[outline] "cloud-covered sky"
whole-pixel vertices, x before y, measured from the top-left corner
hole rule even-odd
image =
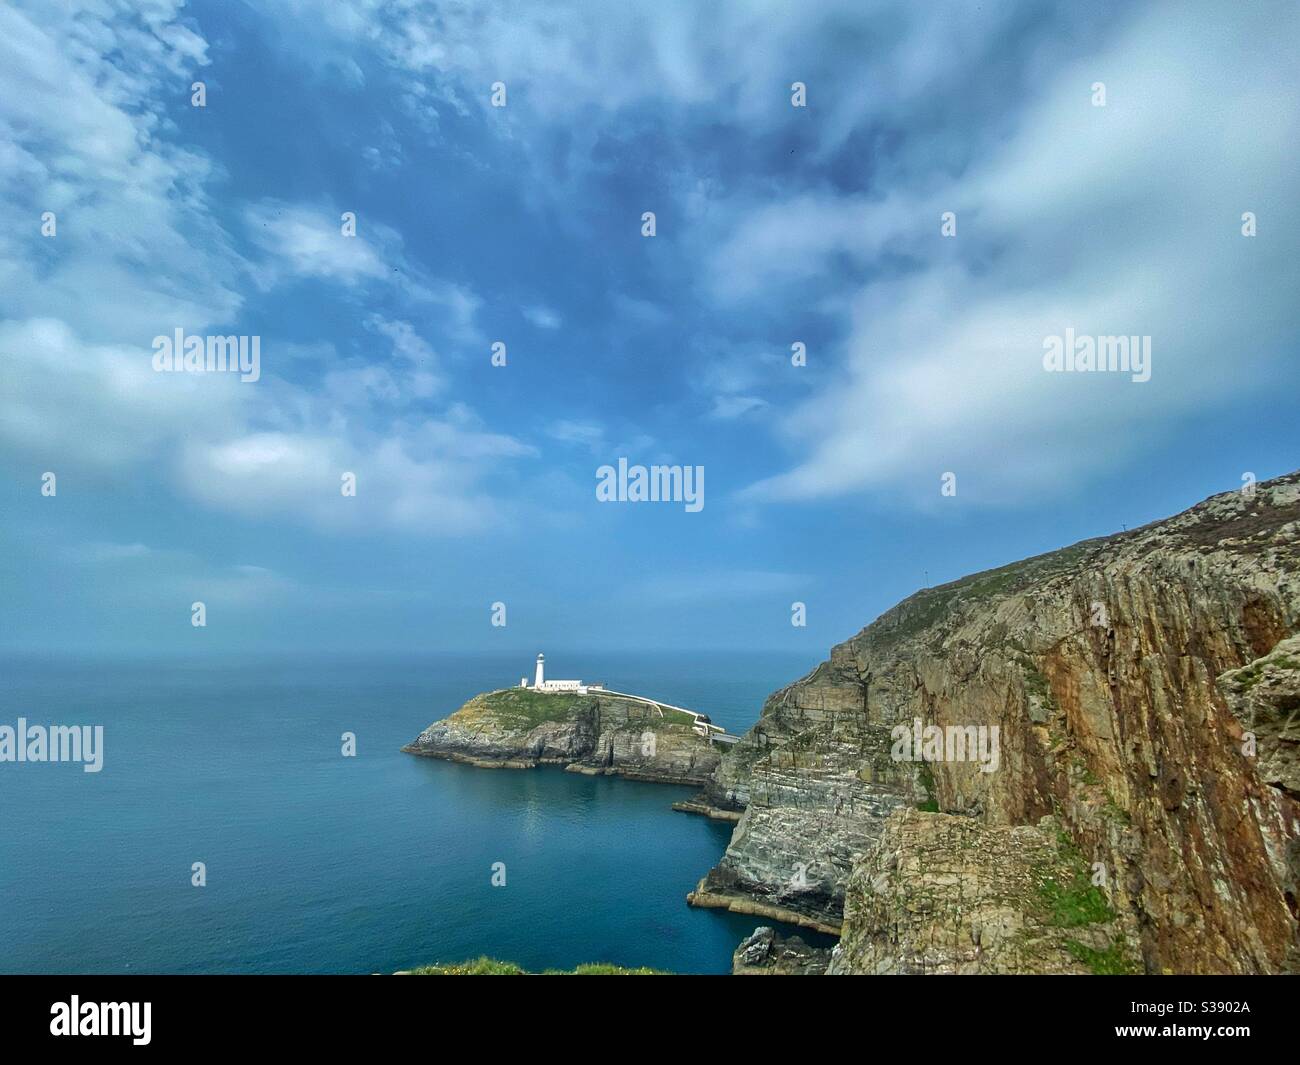
[[[299,649],[772,648],[819,654],[915,588],[1152,519],[1298,463],[1300,10],[1294,3],[677,3],[173,2],[20,1],[0,8],[0,648],[153,652]],[[619,461],[705,467],[705,506],[598,502],[596,469]],[[183,334],[259,337],[261,376],[154,372],[153,339]],[[1151,376],[1045,372],[1044,339],[1076,335],[1151,337]],[[191,602],[207,603],[208,627],[190,626]],[[807,604],[807,627],[789,624],[794,601]],[[507,604],[507,626],[491,626],[493,603]]]

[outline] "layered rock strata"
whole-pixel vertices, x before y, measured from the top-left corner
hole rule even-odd
[[[828,661],[767,700],[757,725],[726,755],[697,801],[706,808],[744,811],[725,855],[691,895],[692,901],[843,931],[832,972],[1106,971],[1272,973],[1295,967],[1300,840],[1297,636],[1300,623],[1300,473],[1210,499],[1175,517],[918,592],[833,651]],[[896,728],[997,732],[997,760],[903,760]],[[1063,916],[1050,900],[1063,892],[1080,904],[1080,914]]]

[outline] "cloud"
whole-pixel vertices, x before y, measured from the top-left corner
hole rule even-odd
[[[411,395],[420,398],[427,398],[443,390],[447,383],[439,368],[439,360],[430,345],[418,334],[410,323],[402,320],[389,320],[374,314],[367,323],[370,328],[391,341],[393,356],[405,363],[408,376],[407,389]],[[376,369],[369,365],[366,369]]]
[[[756,570],[733,570],[674,574],[670,576],[661,575],[635,583],[630,589],[633,600],[648,605],[671,606],[705,603],[744,601],[791,594],[809,588],[810,578],[802,573]]]
[[[615,293],[612,302],[612,306],[617,317],[646,326],[660,326],[671,320],[668,311],[658,304],[651,301],[629,296],[623,293]]]
[[[352,451],[345,444],[330,437],[256,432],[211,446],[189,445],[182,456],[182,470],[189,492],[203,502],[250,516],[291,514],[308,516],[317,526],[360,529],[373,524],[412,527],[428,521],[430,531],[464,531],[480,526],[487,519],[475,502],[449,491],[445,510],[437,500],[441,470],[413,459],[394,441],[383,441],[365,457]],[[358,486],[356,499],[342,495],[343,476],[355,475]]]
[[[602,425],[592,422],[584,422],[568,419],[560,419],[547,427],[547,434],[554,439],[563,443],[581,446],[596,452],[602,451],[606,445],[605,429]]]
[[[521,313],[527,321],[539,328],[550,330],[559,328],[562,323],[560,316],[552,310],[544,306],[538,305],[531,305],[521,308]]]
[[[150,557],[155,553],[153,549],[142,543],[89,542],[85,544],[67,548],[63,552],[64,557],[72,561],[88,563],[111,563],[126,560]]]
[[[364,235],[365,223],[360,221],[357,235],[344,235],[342,213],[330,208],[314,208],[299,204],[292,205],[274,201],[265,201],[245,209],[245,221],[252,240],[266,255],[265,265],[257,276],[262,287],[271,288],[286,276],[321,279],[351,286],[365,280],[386,279],[397,267],[390,267],[387,260],[397,252],[400,240],[389,227],[376,227],[374,243]]]
[[[504,505],[488,490],[486,481],[505,464],[534,457],[536,450],[511,436],[489,431],[467,405],[451,402],[439,414],[372,420],[376,403],[392,399],[382,382],[349,398],[359,409],[355,418],[339,418],[336,381],[319,393],[268,375],[256,384],[242,384],[234,374],[154,373],[149,349],[85,344],[64,323],[38,320],[0,324],[0,352],[6,363],[7,387],[0,391],[0,443],[53,472],[127,470],[163,480],[188,497],[256,519],[288,515],[324,528],[359,531],[390,528],[455,535],[481,529],[503,513]],[[360,486],[356,498],[341,496],[342,473],[355,472]]]
[[[186,442],[178,465],[187,492],[205,503],[256,517],[283,514],[304,517],[320,527],[356,531],[384,527],[410,532],[458,534],[480,531],[504,516],[507,508],[484,487],[484,479],[500,462],[534,457],[535,450],[510,436],[489,432],[464,406],[453,406],[445,416],[398,423],[387,432],[324,433],[305,426],[297,432],[249,432],[214,443]],[[355,477],[356,495],[343,495],[344,475]]]
[[[1000,41],[1018,32],[1026,5],[1009,4],[978,12],[957,1],[919,8],[902,0],[825,0],[810,11],[783,4],[700,5],[687,0],[633,0],[604,8],[597,19],[581,0],[539,5],[513,0],[486,8],[410,0],[399,5],[366,4],[346,20],[329,19],[333,4],[297,2],[281,9],[296,25],[306,16],[330,27],[338,41],[375,50],[389,66],[408,73],[429,106],[461,112],[488,107],[492,82],[506,83],[510,104],[555,122],[595,108],[606,115],[650,102],[736,113],[744,121],[769,116],[768,100],[776,98],[788,107],[791,80],[805,80],[836,135],[846,135],[854,117],[869,104],[880,108],[962,82],[963,72]]]
[[[5,362],[5,386],[0,392],[0,442],[7,454],[56,472],[124,472],[253,519],[275,513],[331,528],[412,528],[446,534],[479,527],[503,507],[487,486],[509,463],[535,454],[527,445],[481,426],[468,407],[451,399],[442,362],[411,320],[435,322],[440,344],[481,344],[476,316],[482,301],[467,285],[434,277],[406,254],[398,232],[360,213],[357,238],[343,238],[333,205],[263,199],[219,213],[244,222],[232,235],[221,225],[210,191],[224,175],[206,155],[170,142],[175,126],[168,114],[208,62],[206,43],[174,2],[158,0],[133,11],[115,6],[9,5],[0,10],[0,352]],[[331,342],[264,338],[264,380],[249,386],[229,375],[155,374],[150,363],[152,337],[181,327],[191,334],[234,332],[250,281],[264,291],[290,283],[337,286],[369,302],[378,293],[396,313],[371,313],[367,323],[387,351],[342,359]],[[372,495],[350,511],[333,506],[342,469],[356,470]],[[44,210],[57,216],[57,236],[39,235]]]
[[[716,337],[712,337],[695,345],[692,355],[691,387],[710,403],[709,416],[717,420],[737,420],[769,410],[771,403],[756,393],[765,388],[770,388],[783,372],[785,360],[772,350],[752,345],[738,345]]]
[[[318,281],[333,284],[362,296],[386,289],[410,305],[432,305],[439,313],[440,326],[445,335],[459,343],[481,343],[483,338],[474,320],[483,300],[466,285],[432,277],[427,270],[406,255],[400,234],[390,226],[367,219],[362,211],[357,215],[355,235],[343,235],[343,212],[333,206],[263,200],[244,209],[244,224],[251,240],[262,254],[248,271],[263,291],[294,281]]]
[[[189,604],[201,600],[208,606],[266,606],[270,600],[291,592],[301,596],[308,592],[292,579],[266,566],[247,563],[212,562],[199,557],[194,551],[173,546],[156,547],[139,542],[125,543],[92,540],[56,545],[54,549],[64,564],[95,570],[95,574],[77,578],[110,582],[116,587],[114,603],[144,604],[154,611],[160,602],[173,601],[180,622],[187,625]]]
[[[12,318],[54,317],[105,342],[139,342],[179,323],[195,329],[234,318],[242,302],[237,290],[241,264],[223,228],[212,217],[206,186],[215,172],[207,157],[167,142],[166,104],[208,63],[204,39],[176,19],[179,4],[159,0],[139,10],[107,5],[20,4],[0,6],[0,315]],[[56,236],[42,236],[39,222],[46,211],[55,215]]]
[[[200,426],[219,433],[242,423],[239,388],[249,388],[232,375],[203,375],[154,373],[148,344],[135,347],[112,344],[87,344],[64,323],[46,318],[23,322],[0,322],[0,356],[4,360],[6,385],[0,392],[0,440],[43,462],[56,472],[69,467],[101,471],[133,464],[166,464],[169,444]]]
[[[1300,31],[1297,9],[1239,8],[1191,21],[1148,15],[1103,52],[1060,66],[1018,118],[1013,135],[960,177],[921,193],[900,192],[867,209],[857,199],[796,199],[787,218],[775,205],[743,225],[715,260],[724,291],[741,300],[783,279],[773,269],[825,286],[848,258],[868,277],[843,304],[848,327],[843,365],[779,421],[779,429],[799,457],[793,468],[749,487],[749,499],[808,500],[883,487],[935,500],[941,472],[956,471],[975,498],[1011,502],[1066,491],[1106,470],[1131,466],[1172,427],[1251,396],[1277,376],[1300,322],[1294,298],[1300,271],[1292,253],[1298,238],[1292,146],[1300,135],[1300,74],[1282,42]],[[1071,328],[1079,334],[1152,336],[1152,379],[1141,385],[1120,374],[1047,374],[1042,365],[1044,338]],[[1240,215],[1249,209],[1268,219],[1269,239],[1242,237]],[[958,237],[939,237],[942,210],[958,213]],[[1091,107],[1090,86],[1096,79],[1108,82],[1108,106]],[[740,286],[735,276],[745,263],[759,263]]]
[[[712,417],[722,420],[734,420],[765,409],[770,405],[759,397],[747,395],[722,395],[715,398],[713,407],[710,413]]]

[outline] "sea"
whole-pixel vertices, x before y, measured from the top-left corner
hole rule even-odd
[[[603,962],[683,973],[726,973],[737,943],[763,921],[685,905],[685,896],[722,855],[734,826],[670,810],[691,788],[567,773],[558,768],[486,770],[401,753],[400,747],[478,692],[517,684],[532,656],[431,654],[422,656],[360,657],[317,655],[188,659],[0,658],[0,725],[103,725],[102,770],[88,774],[80,764],[0,762],[0,971],[8,973],[373,973],[489,955],[534,971]],[[548,654],[548,669],[705,712],[730,731],[742,732],[757,719],[764,698],[817,664],[796,655],[717,653]],[[344,756],[345,732],[355,736],[355,757]]]

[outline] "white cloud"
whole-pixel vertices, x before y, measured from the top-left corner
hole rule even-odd
[[[331,205],[292,204],[276,200],[264,200],[245,209],[244,224],[250,238],[262,253],[259,261],[249,266],[249,272],[263,291],[299,279],[322,281],[364,294],[379,287],[393,291],[402,300],[418,305],[431,304],[438,309],[442,332],[459,343],[480,343],[483,339],[474,319],[483,301],[468,286],[434,277],[406,255],[400,234],[391,227],[367,218],[363,212],[357,212],[355,235],[343,235],[343,211]]]
[[[562,323],[560,316],[554,311],[547,307],[540,305],[531,305],[521,308],[521,312],[525,319],[538,328],[551,330],[559,328]]]
[[[796,201],[787,220],[774,206],[737,230],[735,242],[716,257],[724,291],[739,299],[764,291],[775,262],[813,280],[830,278],[845,255],[886,279],[868,281],[848,305],[844,366],[780,421],[780,429],[800,456],[792,469],[749,488],[748,499],[811,499],[875,488],[898,488],[921,499],[937,499],[941,472],[964,473],[967,497],[1010,501],[1075,488],[1081,478],[1136,463],[1169,427],[1255,393],[1284,371],[1278,360],[1296,335],[1297,245],[1292,148],[1300,139],[1300,73],[1286,45],[1300,30],[1300,11],[1241,7],[1202,19],[1145,18],[1105,52],[1058,68],[1002,146],[948,186],[866,207],[855,200]],[[1140,385],[1119,374],[1048,374],[1042,369],[1043,339],[1071,327],[1079,334],[1152,336],[1152,381]],[[1252,209],[1268,220],[1268,238],[1242,238],[1239,214]],[[879,270],[883,258],[903,252],[917,265],[906,271]],[[957,211],[958,237],[939,237],[940,211]],[[1093,80],[1108,82],[1108,106],[1094,109],[1088,97]],[[739,286],[734,275],[746,264],[760,263]]]
[[[547,433],[554,439],[563,443],[581,446],[597,452],[605,448],[606,439],[604,426],[593,422],[585,422],[568,419],[561,419],[548,426]]]
[[[630,590],[633,599],[640,603],[671,606],[701,603],[744,601],[791,594],[809,588],[810,577],[792,572],[753,570],[722,570],[666,575],[662,573],[634,584]]]
[[[1021,9],[1015,4],[976,10],[958,0],[919,7],[900,0],[825,0],[811,10],[774,1],[737,5],[701,5],[690,0],[633,0],[603,7],[598,18],[579,0],[540,5],[513,0],[487,8],[410,0],[399,5],[366,4],[347,20],[331,23],[337,40],[375,47],[389,64],[410,73],[428,107],[488,108],[491,83],[501,80],[509,87],[511,105],[550,119],[566,119],[595,107],[607,114],[648,101],[733,110],[742,120],[771,119],[771,99],[787,105],[792,80],[806,81],[832,135],[842,137],[866,107],[887,108],[942,87],[960,84],[965,71],[1014,27]],[[296,24],[311,10],[327,17],[334,5],[297,2],[283,8]],[[838,91],[846,62],[854,65],[850,92]]]
[[[155,553],[153,549],[142,543],[89,542],[85,544],[67,548],[63,552],[64,557],[75,562],[92,563],[111,563],[149,557]]]
[[[210,505],[256,518],[286,514],[323,527],[356,530],[395,528],[453,535],[480,529],[504,511],[485,483],[502,465],[535,456],[534,449],[508,435],[490,432],[466,405],[452,402],[440,415],[378,420],[380,429],[367,428],[376,400],[386,400],[382,384],[372,385],[381,394],[352,396],[358,416],[342,417],[330,386],[319,394],[268,375],[255,384],[242,384],[236,375],[155,373],[149,348],[85,345],[64,323],[36,320],[23,323],[0,323],[0,354],[6,366],[6,387],[0,391],[0,442],[44,471],[136,471],[141,477],[162,478],[181,492]],[[360,486],[355,500],[340,495],[341,473],[356,472]]]
[[[696,345],[692,360],[691,386],[709,401],[709,417],[718,420],[737,420],[769,409],[771,404],[757,392],[783,379],[785,367],[784,358],[774,351],[751,345],[736,345],[714,336]]]
[[[405,382],[402,391],[416,398],[428,398],[445,389],[446,380],[440,371],[438,358],[432,348],[415,330],[409,322],[401,320],[389,320],[375,314],[367,322],[370,328],[391,341],[393,355],[404,363]],[[366,365],[366,370],[381,369],[372,365]]]
[[[57,473],[66,466],[98,471],[138,463],[165,464],[168,443],[200,426],[219,432],[241,424],[239,388],[249,389],[234,376],[154,373],[149,346],[85,344],[65,323],[46,318],[23,322],[0,322],[0,355],[5,367],[5,387],[0,390],[0,439],[49,465]]]
[[[342,213],[330,208],[314,208],[304,205],[265,201],[246,209],[245,220],[251,238],[267,256],[267,262],[256,274],[262,287],[269,288],[282,281],[285,275],[326,280],[351,285],[367,280],[386,279],[393,268],[388,265],[385,254],[365,234],[367,227],[364,221],[359,221],[356,235],[344,235]],[[378,227],[374,238],[381,245],[399,243],[392,229]]]
[[[528,457],[533,451],[513,439],[445,421],[426,421],[385,437],[352,441],[331,436],[278,433],[252,433],[211,446],[190,442],[180,460],[188,491],[205,502],[250,515],[283,514],[305,515],[322,527],[362,530],[380,526],[415,532],[462,534],[481,530],[504,517],[503,507],[480,486],[484,460]],[[356,496],[343,496],[341,488],[344,473],[355,474]]]
[[[167,143],[164,99],[174,97],[207,62],[205,41],[175,20],[179,4],[159,0],[137,11],[110,5],[24,4],[0,6],[0,315],[12,318],[51,317],[106,342],[142,342],[177,324],[196,330],[232,319],[241,303],[236,286],[240,265],[222,228],[210,218],[205,186],[213,171],[206,157]],[[41,216],[48,211],[57,217],[57,237],[41,236]]]

